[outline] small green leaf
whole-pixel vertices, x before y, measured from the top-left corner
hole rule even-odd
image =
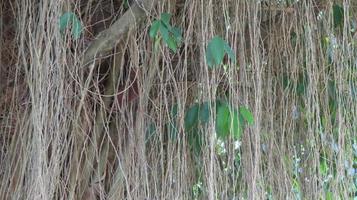
[[[210,115],[210,107],[209,102],[207,102],[203,103],[200,107],[199,112],[199,119],[202,124],[208,123]]]
[[[236,62],[236,58],[234,53],[230,46],[228,45],[226,41],[224,41],[221,37],[217,36],[213,37],[208,44],[208,46],[206,52],[206,59],[207,63],[210,68],[213,68],[219,65],[221,65],[225,54],[226,53],[231,61],[235,63]]]
[[[170,35],[168,41],[166,41],[169,48],[175,53],[176,53],[177,49],[177,44],[175,38],[174,38],[171,36]]]
[[[323,159],[320,161],[320,165],[319,170],[320,168],[320,174],[321,172],[322,176],[327,176],[328,174],[328,169],[329,169],[325,158],[321,158]]]
[[[149,35],[151,38],[155,38],[157,34],[161,24],[161,22],[157,20],[155,20],[152,24],[149,31]]]
[[[185,116],[185,128],[186,130],[190,130],[195,124],[197,124],[198,119],[199,105],[197,104],[195,104],[191,106],[188,110]]]
[[[225,41],[221,38],[218,36],[213,37],[208,44],[208,45],[206,53],[206,59],[208,66],[212,68],[222,63],[225,52]]]
[[[124,9],[128,9],[130,5],[129,2],[129,0],[124,0],[123,3]]]
[[[218,137],[223,138],[227,137],[229,135],[230,127],[230,110],[227,104],[223,104],[218,107],[216,117],[216,130]]]
[[[175,38],[178,43],[181,42],[182,38],[182,31],[181,29],[177,27],[173,27],[171,30],[171,31]]]
[[[169,33],[168,29],[164,26],[162,22],[161,23],[161,24],[159,28],[161,34],[163,39],[164,39],[165,43],[168,43],[169,37]]]
[[[336,198],[333,197],[333,193],[332,192],[328,190],[327,192],[326,190],[326,200],[332,200]],[[354,200],[356,200],[356,197],[354,197]]]
[[[343,25],[344,15],[344,11],[343,7],[337,4],[334,4],[333,7],[333,17],[334,21],[333,19],[334,26],[335,28],[339,27]]]
[[[66,12],[60,17],[59,22],[59,27],[61,34],[65,34],[65,32],[68,28],[68,26],[71,26],[72,32],[71,32],[74,39],[78,39],[80,36],[82,32],[82,28],[81,21],[77,18],[75,14],[71,12]]]
[[[232,113],[233,115],[231,121],[232,125],[232,129],[233,137],[235,140],[240,140],[242,132],[242,124],[240,123],[239,114],[236,110]]]
[[[193,126],[192,129],[187,132],[188,140],[189,146],[190,144],[191,149],[195,154],[197,157],[201,153],[203,144],[204,144],[203,132],[196,127],[198,126]]]
[[[168,27],[170,27],[170,23],[168,22],[170,22],[171,14],[167,13],[162,13],[161,16],[161,20],[164,24],[165,25]]]
[[[254,117],[252,113],[251,113],[249,109],[243,106],[242,105],[239,109],[240,113],[243,117],[248,123],[249,125],[253,125],[254,123]]]

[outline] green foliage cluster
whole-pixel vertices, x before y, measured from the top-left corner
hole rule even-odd
[[[210,137],[204,133],[209,124],[215,122],[215,132],[218,139],[225,141],[230,137],[237,141],[241,139],[242,132],[247,125],[254,125],[254,119],[253,115],[247,107],[241,106],[238,108],[234,108],[225,101],[217,100],[214,104],[211,102],[196,103],[192,105],[186,110],[184,118],[184,130],[188,138],[188,140],[192,150],[197,154],[201,152],[205,139],[204,137]],[[174,105],[170,113],[171,120],[165,125],[169,138],[176,140],[178,135],[177,116],[178,105]],[[152,123],[149,129],[148,136],[151,137],[155,132],[155,127]],[[211,109],[215,107],[216,116],[212,118],[214,110]]]
[[[149,32],[149,36],[154,39],[155,39],[155,44],[159,44],[161,37],[162,37],[167,46],[174,52],[176,53],[177,49],[181,42],[182,38],[181,29],[177,27],[170,25],[171,14],[167,13],[162,13],[160,19],[158,19],[154,20],[150,28]]]
[[[194,152],[199,153],[201,149],[204,139],[203,127],[207,127],[209,122],[215,122],[215,131],[218,138],[224,140],[232,136],[234,140],[240,140],[242,132],[246,124],[252,125],[254,122],[253,114],[246,107],[242,106],[238,108],[234,108],[226,102],[222,101],[218,101],[214,102],[208,102],[196,103],[190,106],[187,110],[184,119],[184,129],[187,134],[189,143]],[[181,29],[170,24],[171,13],[162,13],[160,18],[153,21],[149,31],[149,36],[156,41],[153,49],[157,49],[162,37],[166,45],[175,53],[182,40]],[[234,63],[236,62],[235,54],[227,42],[217,35],[209,41],[206,51],[206,61],[207,65],[210,69],[214,69],[222,65],[224,56],[227,54],[229,59]],[[172,120],[165,126],[171,139],[176,139],[178,134],[177,119],[177,104],[172,108],[170,116]],[[212,118],[212,105],[215,105],[215,111],[216,115],[214,119]],[[154,131],[154,126],[150,125],[149,135],[151,136]]]

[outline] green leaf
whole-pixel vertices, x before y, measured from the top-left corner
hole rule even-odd
[[[128,9],[129,8],[129,4],[128,0],[124,0],[123,3],[124,9]]]
[[[164,39],[164,40],[167,45],[169,38],[169,33],[168,29],[164,26],[162,22],[161,23],[161,24],[159,28],[161,34],[163,39]]]
[[[332,192],[328,190],[327,192],[326,190],[326,200],[332,200],[336,198],[333,197],[333,193]],[[356,199],[356,197],[353,198]]]
[[[344,10],[343,7],[337,4],[334,4],[333,7],[333,17],[334,21],[333,19],[334,26],[335,28],[339,27],[343,25],[344,14]]]
[[[230,120],[232,124],[232,130],[233,138],[236,140],[240,140],[242,132],[242,124],[240,123],[239,114],[236,110],[233,113],[232,119]]]
[[[239,109],[240,113],[243,117],[248,123],[249,125],[253,125],[254,123],[254,117],[252,113],[251,113],[249,109],[243,106],[242,105]]]
[[[306,89],[308,85],[308,78],[305,72],[304,73],[300,73],[298,79],[296,89],[296,93],[297,91],[298,96],[302,96],[306,93]]]
[[[212,68],[216,66],[221,64],[223,60],[223,58],[225,54],[225,41],[221,38],[218,36],[214,36],[216,37],[212,38],[208,44],[208,45],[206,53],[206,59],[208,66]]]
[[[81,21],[77,18],[75,14],[71,12],[66,12],[60,17],[59,22],[59,27],[61,34],[65,34],[65,32],[68,28],[68,26],[71,26],[72,32],[71,32],[74,39],[78,39],[80,36],[82,32],[82,28]]]
[[[195,104],[191,106],[188,110],[185,116],[185,128],[186,130],[190,130],[195,124],[197,124],[198,119],[199,105],[197,104]]]
[[[199,119],[202,124],[208,123],[209,122],[210,112],[210,107],[209,102],[207,102],[203,103],[200,107],[199,112]]]
[[[236,58],[234,53],[230,46],[224,41],[224,49],[228,56],[232,61],[234,63],[236,62]]]
[[[326,176],[328,175],[328,171],[329,169],[325,158],[322,158],[321,162],[320,160],[320,165],[319,170],[320,168],[320,174],[321,172],[322,176]]]
[[[236,58],[234,53],[230,46],[228,45],[226,41],[224,41],[221,37],[217,36],[213,37],[208,44],[208,46],[206,52],[206,59],[207,63],[210,68],[213,68],[219,65],[221,65],[225,54],[226,52],[230,60],[235,63],[236,62]]]
[[[161,16],[161,20],[164,24],[165,25],[169,28],[170,27],[170,23],[168,22],[170,22],[171,14],[167,13],[162,13]]]
[[[195,156],[199,156],[200,153],[202,149],[202,147],[204,143],[203,133],[202,130],[198,129],[198,127],[197,126],[193,126],[192,129],[187,132],[188,140],[190,146],[192,151],[197,155]]]
[[[230,127],[230,110],[227,104],[222,104],[218,107],[216,117],[216,130],[218,137],[223,138],[227,137],[229,135]]]
[[[177,27],[173,27],[171,30],[171,31],[175,38],[178,43],[180,43],[182,39],[182,31],[181,29]]]
[[[168,41],[166,41],[169,48],[175,53],[176,53],[177,49],[177,44],[175,38],[174,38],[171,36],[170,35]]]
[[[151,38],[155,38],[157,34],[161,24],[161,22],[157,20],[155,20],[152,24],[149,31],[149,35]]]

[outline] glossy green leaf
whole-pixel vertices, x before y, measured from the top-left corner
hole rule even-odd
[[[176,53],[177,49],[177,44],[175,38],[174,38],[171,36],[170,35],[167,41],[166,41],[169,48],[175,53]]]
[[[195,104],[191,106],[188,110],[185,116],[185,128],[186,130],[190,130],[195,124],[197,124],[198,119],[199,105],[197,104]]]
[[[207,50],[206,53],[206,59],[208,66],[212,68],[216,66],[221,64],[223,60],[225,53],[225,41],[221,38],[217,36],[213,38],[212,38],[208,44]]]
[[[157,20],[155,20],[152,24],[149,31],[149,35],[151,38],[155,38],[157,34],[161,24],[161,22]]]
[[[169,37],[170,36],[169,33],[168,29],[164,26],[163,25],[162,21],[161,24],[159,28],[161,34],[163,39],[164,39],[165,43],[168,43]]]
[[[333,19],[335,29],[337,27],[343,26],[344,16],[344,11],[343,7],[337,4],[334,4],[333,7]]]
[[[162,13],[161,16],[161,20],[164,24],[165,25],[168,27],[170,27],[170,23],[168,22],[170,22],[171,14],[167,13]]]
[[[227,137],[229,135],[230,129],[230,110],[228,106],[229,105],[223,104],[218,107],[216,115],[216,130],[218,137],[223,138]]]
[[[254,117],[252,113],[251,113],[249,109],[243,106],[242,105],[239,109],[240,114],[241,114],[244,119],[245,120],[247,121],[249,125],[253,125],[254,123]]]
[[[71,12],[66,12],[60,17],[59,22],[59,27],[61,34],[65,34],[65,31],[70,27],[71,29],[71,33],[74,39],[78,39],[80,36],[82,32],[82,26],[81,21],[77,18],[75,14]]]

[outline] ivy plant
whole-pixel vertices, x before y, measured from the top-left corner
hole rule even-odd
[[[215,104],[216,104],[216,116],[214,120],[215,122],[215,130],[217,137],[225,141],[228,137],[232,137],[236,141],[240,141],[242,133],[246,125],[254,125],[254,117],[248,108],[244,106],[234,107],[228,104],[227,102],[218,100]],[[211,114],[211,104],[208,102],[204,102],[202,103],[196,103],[188,108],[185,115],[184,126],[188,136],[189,143],[194,151],[197,153],[200,152],[203,141],[204,136],[202,132],[202,127],[206,126],[210,122]]]
[[[150,28],[149,32],[149,36],[153,39],[155,39],[155,46],[156,48],[159,43],[160,45],[161,37],[165,43],[172,51],[176,53],[177,49],[180,44],[182,40],[182,36],[181,29],[177,27],[175,27],[170,24],[171,14],[167,13],[162,13],[160,19],[158,19],[154,20]]]

